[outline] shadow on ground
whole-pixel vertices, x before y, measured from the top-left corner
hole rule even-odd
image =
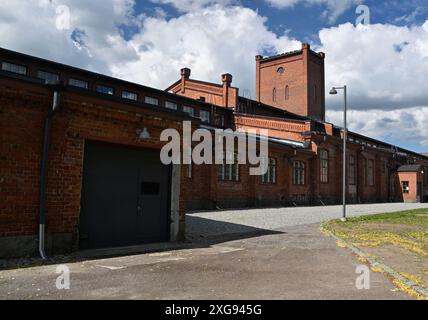
[[[269,235],[280,234],[284,234],[284,232],[262,229],[249,226],[232,223],[187,215],[186,218],[186,241],[147,244],[127,247],[107,248],[80,251],[67,255],[57,255],[49,257],[46,261],[36,257],[29,257],[18,259],[0,259],[0,270],[34,267],[38,266],[70,263],[88,260],[104,259],[115,257],[135,255],[156,252],[162,252],[174,250],[204,248],[217,244],[231,241],[240,240]]]

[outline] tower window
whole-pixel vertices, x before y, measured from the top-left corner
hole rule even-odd
[[[289,98],[289,87],[290,86],[286,85],[285,90],[285,100],[288,100]]]
[[[286,70],[282,67],[280,67],[277,69],[277,73],[280,75],[282,75],[285,71]]]
[[[275,103],[276,99],[276,88],[273,88],[272,97],[272,99]]]

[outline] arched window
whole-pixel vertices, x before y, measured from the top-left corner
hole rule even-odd
[[[290,86],[286,85],[285,90],[285,100],[288,100],[289,98],[289,87]]]
[[[273,88],[272,97],[272,98],[275,103],[276,99],[276,88]]]
[[[285,69],[283,67],[279,67],[277,70],[277,72],[280,76],[281,75],[284,73]]]

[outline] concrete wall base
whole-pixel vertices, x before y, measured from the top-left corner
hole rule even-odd
[[[27,236],[0,237],[0,259],[9,258],[32,257],[38,256],[38,235],[29,235]],[[72,234],[57,234],[51,235],[47,234],[46,239],[45,247],[47,255],[70,253],[76,249],[76,245],[74,242]]]

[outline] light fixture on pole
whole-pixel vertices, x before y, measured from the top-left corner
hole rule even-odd
[[[343,141],[343,163],[342,176],[343,176],[342,183],[343,181],[342,192],[343,198],[342,200],[343,204],[342,221],[346,221],[346,171],[347,173],[346,166],[346,159],[347,137],[347,87],[346,85],[342,87],[333,87],[330,91],[330,95],[335,95],[339,94],[337,90],[344,90],[344,118]]]

